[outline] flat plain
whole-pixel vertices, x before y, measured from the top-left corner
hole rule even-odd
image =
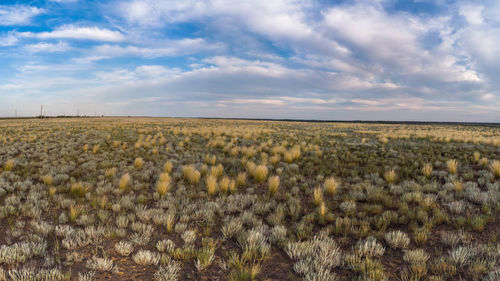
[[[0,280],[315,280],[319,281],[340,280],[433,280],[500,280],[500,127],[496,125],[332,123],[151,118],[0,119]]]

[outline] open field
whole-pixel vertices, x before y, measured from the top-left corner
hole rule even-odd
[[[142,118],[113,118],[75,119],[1,120],[0,128],[0,280],[367,280],[486,280],[500,280],[500,126],[366,124]]]

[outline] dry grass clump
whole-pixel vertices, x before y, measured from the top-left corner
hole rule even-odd
[[[254,170],[253,169],[250,173],[257,182],[262,182],[266,179],[268,174],[268,170],[267,166],[263,165],[257,165]]]
[[[132,252],[134,248],[132,243],[125,241],[121,241],[117,243],[116,243],[114,247],[114,248],[120,255],[125,256],[129,256]]]
[[[236,179],[236,186],[241,187],[246,185],[247,181],[247,176],[246,172],[239,172]]]
[[[313,201],[314,205],[319,206],[323,201],[323,190],[319,187],[318,187],[313,190]]]
[[[496,178],[500,178],[500,161],[496,160],[493,160],[490,165],[490,169],[493,174]]]
[[[473,156],[474,162],[478,163],[480,159],[480,153],[477,151],[476,150],[473,154]]]
[[[163,169],[165,173],[171,173],[173,166],[172,162],[168,161],[164,164]]]
[[[12,159],[7,160],[4,164],[4,170],[7,171],[12,171],[12,169],[13,169],[15,165],[15,161]]]
[[[139,170],[142,169],[143,165],[144,165],[144,161],[141,157],[137,157],[136,159],[135,157],[134,163],[134,167]]]
[[[69,207],[68,214],[68,219],[73,222],[79,217],[82,211],[83,207],[79,205],[72,205]]]
[[[70,193],[75,196],[77,197],[81,197],[85,195],[90,188],[91,187],[87,185],[83,185],[85,184],[81,182],[77,182],[70,185]]]
[[[92,149],[92,153],[95,154],[99,151],[100,147],[100,145],[98,144],[96,145],[94,145]]]
[[[410,239],[407,234],[398,230],[396,231],[392,231],[385,234],[385,240],[390,247],[394,249],[403,249],[407,248],[410,242]]]
[[[330,177],[326,179],[323,186],[324,186],[324,189],[327,194],[332,195],[336,193],[339,184],[337,180],[335,178],[331,177]]]
[[[105,175],[108,178],[112,178],[116,175],[117,169],[116,167],[112,167],[114,168],[110,168],[106,170]]]
[[[396,173],[394,169],[389,170],[384,173],[384,178],[387,182],[391,184],[396,182],[397,177]]]
[[[231,192],[235,192],[236,185],[234,180],[228,179],[230,178],[226,176],[222,178],[221,178],[219,182],[219,187],[221,192],[226,193],[230,190]]]
[[[216,176],[212,175],[208,175],[205,180],[206,190],[207,188],[207,193],[212,196],[216,194],[218,189],[217,178]]]
[[[456,174],[458,169],[458,163],[455,159],[451,159],[446,162],[446,163],[448,171],[451,174]]]
[[[171,185],[171,178],[169,174],[165,172],[161,174],[156,186],[156,190],[159,195],[162,196],[166,194],[170,189]]]
[[[188,180],[189,183],[194,184],[198,184],[201,177],[201,173],[192,165],[185,165],[187,166],[182,166],[182,172],[184,176],[185,179]]]
[[[45,175],[41,177],[42,181],[42,183],[43,181],[45,185],[50,186],[51,186],[53,182],[53,178],[52,175]]]
[[[431,164],[430,163],[426,163],[422,168],[422,174],[427,178],[429,178],[431,175],[433,168]]]
[[[130,184],[131,180],[131,177],[129,173],[124,173],[126,174],[123,174],[119,182],[119,187],[121,190],[125,190]]]
[[[148,250],[139,250],[133,257],[133,259],[137,264],[142,265],[155,265],[159,263],[160,257],[157,253],[152,252]]]
[[[280,180],[279,176],[271,176],[273,177],[269,177],[268,182],[268,188],[269,192],[271,195],[275,195],[278,190],[279,184],[280,184]]]
[[[462,182],[460,180],[457,180],[453,181],[453,184],[455,191],[460,192],[462,192],[464,190],[464,186]]]

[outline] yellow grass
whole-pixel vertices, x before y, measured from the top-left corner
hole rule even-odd
[[[316,206],[319,206],[323,201],[323,192],[321,188],[319,187],[318,187],[314,189],[313,194],[313,201]]]
[[[387,171],[384,173],[384,177],[387,182],[392,184],[393,182],[394,184],[397,178],[396,171],[395,173],[394,169],[390,169],[392,170]]]
[[[448,170],[450,174],[456,174],[457,172],[458,167],[458,163],[455,159],[451,159],[446,162],[446,163]]]
[[[427,178],[429,178],[432,172],[433,168],[431,164],[430,163],[426,163],[422,168],[422,174]]]
[[[13,159],[10,159],[6,161],[4,165],[4,170],[7,171],[11,171],[15,165],[15,163]]]
[[[338,181],[334,180],[336,179],[332,177],[330,177],[326,179],[324,183],[324,189],[327,194],[331,195],[335,194],[335,193],[337,189],[339,184]]]
[[[205,181],[207,192],[210,195],[215,195],[217,191],[217,178],[213,175],[208,175]]]
[[[500,161],[496,160],[494,160],[490,165],[490,169],[493,174],[496,178],[500,178]]]
[[[124,190],[129,186],[131,178],[130,174],[126,173],[121,177],[119,184],[119,188],[122,190]]]
[[[144,162],[144,161],[141,157],[137,157],[134,161],[134,165],[136,169],[142,169]]]
[[[268,182],[268,189],[271,195],[275,195],[278,189],[280,183],[280,179],[279,176],[271,176],[273,177],[269,177]]]

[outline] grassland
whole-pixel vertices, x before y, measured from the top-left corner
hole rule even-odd
[[[427,125],[280,122],[179,119],[123,118],[76,119],[2,120],[0,126],[0,280],[373,280],[486,280],[500,280],[500,130],[498,126]]]

